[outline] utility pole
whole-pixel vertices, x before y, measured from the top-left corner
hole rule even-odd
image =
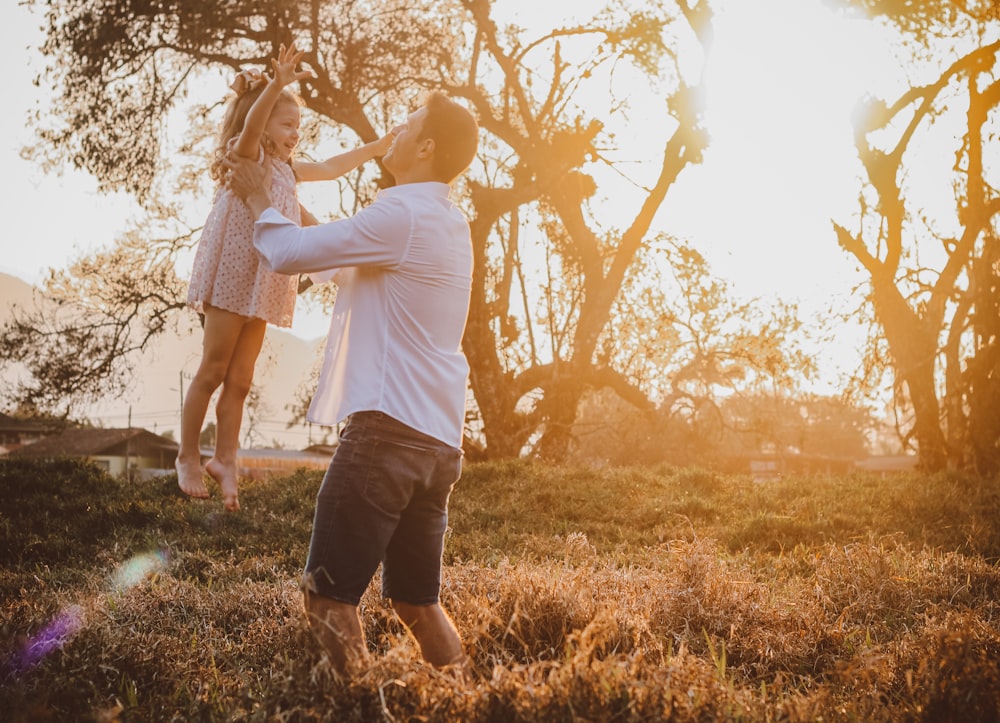
[[[185,374],[182,368],[178,373],[178,386],[177,390],[179,394],[179,399],[180,403],[178,417],[178,436],[183,429],[183,419],[184,397],[184,382]]]
[[[132,407],[130,403],[128,411],[128,424],[125,448],[125,471],[126,479],[131,482],[130,455],[130,449],[132,426]]]

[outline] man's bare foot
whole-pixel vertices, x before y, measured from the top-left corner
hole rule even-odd
[[[225,509],[231,511],[238,511],[240,507],[238,499],[238,487],[237,470],[235,464],[231,465],[224,464],[214,457],[206,465],[206,471],[214,480],[220,484]]]
[[[184,461],[179,458],[175,462],[175,469],[177,473],[178,483],[181,490],[190,497],[201,499],[209,498],[209,494],[203,478],[203,471],[198,461]]]

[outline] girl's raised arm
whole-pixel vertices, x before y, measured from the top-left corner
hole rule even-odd
[[[256,159],[259,154],[260,143],[266,124],[283,88],[290,83],[312,77],[312,72],[304,70],[298,72],[295,69],[305,52],[297,50],[294,40],[287,49],[282,43],[279,49],[278,57],[271,60],[273,75],[267,80],[267,84],[249,110],[242,130],[237,138],[234,149],[238,155]]]

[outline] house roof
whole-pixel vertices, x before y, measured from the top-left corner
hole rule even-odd
[[[30,418],[22,418],[9,415],[4,413],[0,413],[0,431],[11,432],[44,432],[56,430],[60,425],[51,421],[42,421]]]
[[[303,451],[319,455],[332,456],[335,452],[338,446],[337,442],[332,444],[313,444],[305,448]]]
[[[266,448],[259,448],[241,449],[237,450],[237,458],[241,460],[252,459],[289,459],[293,460],[300,459],[318,459],[327,460],[333,454],[311,448],[303,450],[297,450]]]
[[[104,455],[117,456],[128,454],[139,456],[147,453],[176,452],[178,447],[177,443],[167,438],[140,428],[120,428],[110,429],[85,428],[81,429],[68,429],[60,433],[21,447],[11,452],[10,456],[35,457],[80,457]]]

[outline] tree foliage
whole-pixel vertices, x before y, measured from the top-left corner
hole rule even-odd
[[[205,138],[214,107],[199,108],[194,97],[204,83],[248,65],[263,66],[281,44],[296,40],[315,76],[300,86],[313,130],[312,138],[372,140],[425,89],[441,89],[467,102],[480,118],[482,145],[478,162],[459,191],[471,218],[475,256],[474,288],[464,347],[470,362],[480,452],[497,458],[531,451],[556,459],[567,455],[580,400],[588,390],[608,388],[641,409],[657,405],[653,367],[641,361],[652,343],[661,354],[671,336],[649,340],[672,324],[649,311],[644,318],[619,316],[645,292],[652,311],[663,302],[656,273],[644,273],[643,252],[653,244],[652,221],[685,168],[699,163],[708,139],[701,125],[701,68],[711,40],[711,10],[706,0],[611,1],[587,20],[532,31],[498,20],[501,4],[483,0],[332,0],[76,0],[72,2],[32,0],[45,9],[47,39],[42,49],[49,62],[43,80],[57,90],[52,108],[39,109],[39,142],[28,153],[53,166],[69,162],[96,175],[104,189],[127,190],[152,208],[164,198],[170,149],[178,145],[194,152]],[[166,259],[126,239],[120,249],[132,249],[119,277],[81,264],[55,282],[93,320],[93,347],[84,343],[76,322],[51,329],[25,318],[5,332],[4,348],[33,347],[27,360],[39,382],[34,393],[51,390],[51,400],[100,388],[128,369],[127,351],[142,347],[182,305],[183,289]],[[183,144],[172,137],[171,117],[191,104],[197,108]],[[380,170],[357,177],[360,198],[393,180]],[[746,362],[745,353],[733,348],[724,362],[728,372]],[[84,369],[58,362],[61,356],[100,361]],[[126,294],[131,283],[145,289],[139,296]]]
[[[637,272],[617,299],[611,323],[602,340],[600,357],[608,369],[619,369],[634,381],[638,395],[631,396],[609,382],[603,392],[586,395],[574,428],[574,457],[626,463],[716,464],[738,452],[761,451],[763,446],[802,449],[801,436],[778,432],[773,419],[798,406],[805,394],[804,385],[815,371],[815,361],[804,349],[807,337],[795,305],[738,299],[727,282],[714,276],[705,258],[691,245],[660,234],[644,249]],[[656,287],[640,283],[648,275],[661,279]],[[815,400],[800,403],[815,409]],[[818,445],[810,445],[809,452],[814,454]]]
[[[479,29],[470,67],[478,78],[500,77],[499,93],[480,87],[450,89],[468,95],[494,142],[488,145],[486,165],[490,184],[473,183],[475,267],[473,301],[464,344],[472,367],[472,387],[480,410],[487,449],[504,456],[518,454],[535,439],[535,450],[544,457],[563,458],[568,452],[572,425],[583,392],[610,384],[626,389],[631,381],[597,358],[599,340],[610,320],[614,301],[648,238],[654,215],[684,168],[699,161],[707,139],[701,127],[697,90],[701,75],[684,72],[682,50],[697,51],[707,42],[711,17],[707,3],[656,3],[625,13],[616,5],[596,15],[591,23],[553,30],[534,38],[512,29],[502,33],[488,14],[488,3],[463,1]],[[663,149],[618,205],[625,220],[619,228],[602,223],[594,206],[605,200],[594,177],[608,168],[622,174],[625,164],[615,133],[627,133],[633,112],[628,96],[615,92],[614,73],[624,60],[632,61],[664,95],[660,133],[651,140]],[[532,269],[526,255],[532,240],[532,235],[545,269]],[[588,101],[584,90],[597,84],[597,102]]]
[[[183,237],[156,241],[137,232],[129,234],[113,247],[77,261],[65,270],[49,272],[44,303],[27,313],[20,313],[3,329],[0,344],[5,363],[20,363],[31,372],[22,382],[17,394],[17,406],[39,410],[62,410],[61,414],[71,414],[74,406],[96,400],[129,386],[133,366],[122,361],[145,349],[151,339],[178,321],[175,312],[184,306],[185,286],[175,273],[174,260],[178,248],[191,241]]]
[[[366,142],[377,137],[371,118],[380,108],[371,106],[373,98],[395,104],[429,64],[449,67],[460,36],[461,17],[449,3],[346,0],[320,3],[313,0],[77,0],[73,2],[31,0],[45,9],[46,39],[41,49],[49,61],[45,71],[46,83],[55,88],[54,113],[39,112],[39,142],[33,150],[52,166],[66,161],[95,175],[104,190],[125,190],[147,200],[163,162],[169,111],[184,103],[207,69],[225,70],[232,74],[246,66],[267,67],[281,44],[296,40],[309,49],[303,59],[318,75],[300,88],[307,108],[331,122],[344,125]]]
[[[1000,212],[1000,159],[995,152],[1000,83],[996,61],[1000,43],[982,40],[1000,29],[1000,18],[993,3],[901,2],[851,2],[896,25],[907,36],[916,59],[924,59],[914,70],[915,81],[894,100],[869,99],[857,114],[855,143],[866,174],[855,221],[835,224],[840,245],[860,262],[870,278],[870,301],[877,317],[901,395],[900,402],[913,411],[907,432],[928,469],[973,466],[987,475],[1000,470],[1000,260],[997,219]]]

